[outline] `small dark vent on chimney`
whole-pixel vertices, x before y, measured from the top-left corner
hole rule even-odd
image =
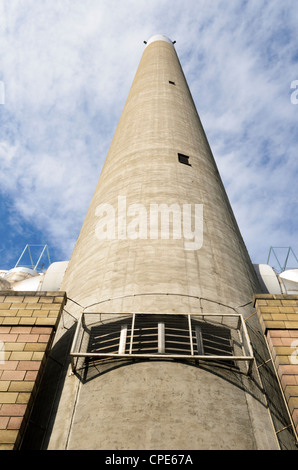
[[[189,156],[183,155],[185,154],[178,153],[178,161],[183,164],[190,166],[192,165],[189,162]]]

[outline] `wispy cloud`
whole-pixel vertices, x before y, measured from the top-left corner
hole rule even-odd
[[[54,257],[61,259],[69,258],[91,198],[144,47],[143,41],[155,33],[163,33],[177,41],[176,48],[246,244],[254,262],[265,262],[270,246],[291,246],[298,251],[297,236],[297,206],[296,183],[298,174],[297,151],[298,106],[292,104],[290,98],[290,83],[298,77],[297,67],[298,51],[296,36],[298,13],[291,1],[241,0],[237,1],[163,0],[108,0],[64,0],[60,2],[45,0],[3,0],[0,4],[0,79],[5,85],[5,105],[0,105],[0,185],[2,226],[0,230],[1,267],[10,267],[25,245],[38,238],[49,244]]]

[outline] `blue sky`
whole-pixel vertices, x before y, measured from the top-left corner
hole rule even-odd
[[[266,263],[270,247],[291,247],[298,254],[297,223],[298,135],[298,105],[293,103],[291,83],[298,79],[298,46],[297,35],[298,11],[292,0],[211,0],[84,0],[0,0],[0,82],[4,90],[4,99],[0,109],[0,269],[9,269],[14,266],[26,244],[48,244],[52,261],[69,259],[85,215],[144,48],[143,42],[155,34],[164,34],[177,41],[175,46],[245,242],[254,263]]]

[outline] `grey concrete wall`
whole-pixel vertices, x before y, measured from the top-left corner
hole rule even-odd
[[[172,450],[183,449],[194,450],[198,449],[205,450],[215,449],[222,450],[249,450],[261,448],[275,448],[276,444],[264,430],[268,423],[260,418],[258,430],[252,426],[246,394],[242,390],[243,384],[238,374],[232,376],[219,368],[209,369],[194,367],[175,362],[145,362],[128,365],[111,371],[81,385],[78,395],[80,404],[77,408],[73,420],[73,424],[68,443],[68,449],[109,449]],[[261,393],[254,388],[255,410],[264,416],[264,406]]]

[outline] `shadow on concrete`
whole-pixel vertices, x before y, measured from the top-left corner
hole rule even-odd
[[[68,369],[70,361],[69,356],[71,345],[75,330],[75,325],[72,325],[63,335],[52,348],[49,353],[33,407],[23,439],[19,450],[44,450],[47,448],[50,435],[55,419],[65,379]]]
[[[262,333],[255,325],[248,322],[247,326],[254,351],[255,363],[252,376],[248,376],[241,372],[237,366],[229,363],[222,363],[198,361],[175,360],[189,367],[202,368],[210,373],[220,377],[249,394],[255,399],[263,403],[263,396],[265,395],[281,450],[297,450],[294,433],[286,406],[267,346]],[[72,341],[75,331],[74,324],[57,342],[50,351],[33,408],[20,450],[43,450],[47,449],[59,403],[66,375],[69,369],[70,359],[69,355]],[[120,359],[85,360],[75,373],[78,379],[83,384],[93,380],[97,377],[119,368],[129,366],[141,361],[166,361],[158,358],[148,359]],[[259,374],[261,378],[260,384]]]

